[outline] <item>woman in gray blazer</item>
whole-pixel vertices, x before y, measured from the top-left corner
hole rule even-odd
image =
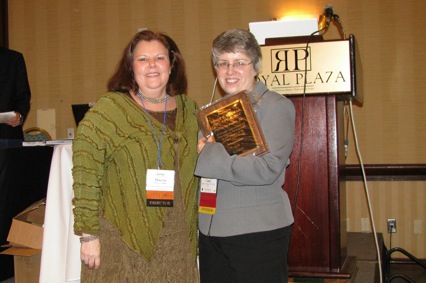
[[[227,95],[235,94],[247,90],[257,119],[269,149],[268,153],[258,156],[252,154],[243,156],[228,154],[223,144],[214,141],[214,137],[200,137],[198,144],[198,157],[195,175],[200,176],[211,187],[208,200],[203,199],[207,194],[200,192],[200,206],[211,205],[211,209],[200,209],[199,218],[199,246],[201,283],[234,282],[263,282],[288,282],[287,256],[293,216],[288,196],[282,188],[294,140],[295,109],[291,101],[285,97],[268,89],[266,85],[256,80],[261,64],[261,50],[255,38],[250,32],[239,29],[232,29],[221,34],[213,41],[212,58],[219,84]]]

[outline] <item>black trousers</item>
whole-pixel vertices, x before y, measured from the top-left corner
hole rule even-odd
[[[291,226],[275,230],[246,234],[228,237],[214,237],[203,235],[200,231],[199,240],[199,258],[201,283],[277,283],[288,282],[287,256],[288,252],[291,230]]]

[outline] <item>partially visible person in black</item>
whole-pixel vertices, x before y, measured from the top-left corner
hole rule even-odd
[[[16,51],[1,47],[0,48],[0,113],[14,111],[16,116],[0,124],[0,139],[18,139],[23,140],[23,132],[22,125],[26,118],[30,108],[30,102],[31,94],[27,74],[26,66],[24,58],[22,54]]]

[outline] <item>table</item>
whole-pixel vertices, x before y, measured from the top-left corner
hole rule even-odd
[[[81,263],[80,258],[80,246],[79,237],[74,234],[73,229],[74,218],[72,211],[72,203],[73,195],[72,186],[73,182],[72,175],[72,144],[55,145],[52,159],[48,185],[46,201],[46,208],[44,226],[40,276],[40,283],[52,283],[71,282],[75,283],[80,282]]]
[[[53,147],[22,147],[0,147],[0,245],[7,244],[7,237],[12,221],[13,217],[35,202],[45,198],[46,194],[52,155],[53,151]],[[0,255],[0,281],[13,277],[14,273],[13,256],[7,255]]]

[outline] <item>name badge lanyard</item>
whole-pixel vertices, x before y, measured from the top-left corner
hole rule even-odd
[[[137,94],[142,104],[142,107],[145,113],[152,131],[156,142],[157,148],[157,166],[160,170],[163,165],[161,157],[161,152],[164,139],[165,135],[166,120],[167,114],[166,116],[167,104],[167,99],[165,102],[164,114],[163,118],[162,129],[161,139],[159,143],[158,137],[156,132],[149,114],[145,107],[143,100],[140,94],[138,92]]]

